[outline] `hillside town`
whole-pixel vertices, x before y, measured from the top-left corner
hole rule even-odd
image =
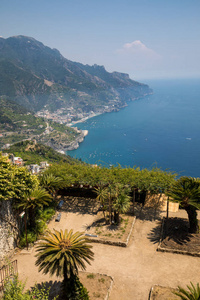
[[[44,162],[40,162],[40,164],[34,164],[26,165],[26,167],[31,173],[36,175],[48,168],[50,166],[48,162],[46,161],[42,161]],[[24,166],[24,162],[22,158],[14,156],[14,154],[10,153],[1,153],[2,156],[8,158],[8,161],[14,165],[21,167]]]
[[[108,104],[100,108],[94,112],[94,111],[85,112],[80,109],[77,109],[71,106],[71,107],[57,109],[56,111],[52,112],[49,111],[46,107],[46,106],[35,114],[38,117],[42,117],[46,119],[51,120],[58,123],[67,125],[68,126],[72,126],[76,124],[77,123],[83,122],[90,118],[94,117],[101,114],[119,110],[122,106],[119,101],[120,100],[110,100]],[[124,104],[123,107],[128,105]]]

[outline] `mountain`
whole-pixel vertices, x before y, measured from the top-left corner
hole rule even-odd
[[[50,110],[62,108],[73,107],[78,109],[83,112],[88,112],[92,110],[95,112],[105,106],[113,106],[113,108],[119,108],[125,105],[127,101],[135,99],[153,92],[147,85],[131,80],[127,74],[115,72],[111,73],[107,72],[103,66],[95,65],[91,66],[71,61],[63,57],[58,50],[49,48],[33,38],[24,36],[15,36],[5,39],[0,37],[0,96],[6,96],[30,110],[37,111],[45,107]]]

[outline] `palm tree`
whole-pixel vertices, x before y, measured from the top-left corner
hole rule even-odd
[[[39,271],[43,271],[44,274],[50,273],[50,275],[56,274],[56,276],[64,277],[63,284],[63,290],[64,294],[69,289],[70,285],[74,286],[74,282],[77,280],[78,270],[79,267],[84,270],[86,269],[85,263],[90,264],[90,260],[93,260],[93,256],[94,254],[91,249],[93,247],[89,244],[89,240],[83,236],[80,232],[73,233],[73,231],[63,230],[58,231],[54,230],[53,232],[49,232],[43,237],[43,241],[39,244],[36,251],[38,252],[37,256],[36,265],[39,266]]]
[[[41,186],[45,188],[53,197],[53,195],[55,196],[57,190],[63,186],[64,180],[60,177],[58,177],[54,175],[51,173],[44,173],[46,174],[42,174],[39,178]]]
[[[190,228],[189,227],[189,232],[192,233],[197,233],[199,229],[197,215],[196,209],[200,209],[200,185],[198,180],[194,178],[188,177],[181,177],[180,179],[175,182],[168,192],[167,195],[172,198],[175,202],[179,202],[181,206],[185,209],[188,215]]]
[[[123,213],[126,213],[130,207],[131,202],[130,201],[131,198],[130,197],[127,193],[128,193],[128,191],[127,189],[123,189],[121,188],[118,193],[113,205],[114,210],[115,214],[115,221],[118,225],[120,221],[119,216],[119,215]]]
[[[44,188],[38,187],[36,188],[31,190],[27,193],[24,194],[23,197],[17,205],[18,209],[20,206],[25,212],[29,211],[30,226],[31,228],[35,228],[35,217],[36,209],[45,205],[48,205],[51,200],[52,202],[52,197]]]
[[[180,287],[178,287],[179,291],[178,292],[174,292],[174,294],[180,297],[180,299],[185,300],[200,300],[200,288],[198,283],[196,286],[196,288],[192,282],[191,281],[191,286],[187,285],[188,290],[184,289]]]
[[[105,211],[107,208],[105,204],[105,200],[109,197],[108,196],[107,190],[102,184],[100,185],[96,188],[94,188],[94,190],[97,195],[96,199],[101,202],[99,203],[101,204],[104,216],[105,219]]]

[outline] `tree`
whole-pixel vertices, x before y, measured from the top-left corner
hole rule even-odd
[[[199,228],[198,223],[197,214],[196,210],[200,208],[200,184],[198,180],[194,178],[188,177],[182,177],[176,181],[169,190],[167,194],[170,197],[176,202],[179,202],[181,206],[185,209],[188,215],[189,221],[189,232],[192,233],[198,233]]]
[[[35,216],[37,208],[43,207],[44,205],[48,205],[51,200],[52,202],[52,197],[44,188],[38,187],[36,188],[31,190],[23,195],[23,198],[20,199],[20,202],[17,203],[17,208],[21,207],[24,211],[28,211],[30,220],[30,226],[31,228],[35,228]]]
[[[86,269],[86,263],[90,264],[90,261],[93,260],[93,256],[94,254],[91,249],[93,247],[89,244],[89,240],[83,236],[80,232],[73,233],[73,231],[64,230],[59,231],[55,230],[52,232],[48,232],[43,238],[42,242],[40,242],[37,248],[37,255],[36,265],[39,266],[39,271],[43,271],[44,274],[50,273],[50,275],[56,274],[56,276],[60,277],[64,277],[63,284],[63,293],[69,292],[70,286],[75,288],[77,283],[78,269],[79,267],[84,270]]]
[[[46,189],[52,196],[55,196],[57,191],[58,190],[62,187],[63,183],[63,179],[60,177],[58,177],[51,173],[44,173],[39,177],[40,185]]]
[[[100,201],[101,206],[103,211],[104,217],[105,219],[106,215],[105,217],[105,211],[107,208],[105,204],[105,200],[106,200],[108,196],[107,189],[103,186],[105,185],[100,184],[97,188],[94,188],[95,193],[97,194],[97,198],[95,198],[99,201]]]
[[[118,186],[117,194],[113,204],[114,212],[114,220],[118,225],[120,221],[120,214],[125,213],[127,212],[130,207],[131,202],[130,201],[131,197],[127,194],[131,191],[130,190],[124,187],[120,186]]]
[[[196,288],[192,282],[191,281],[191,286],[187,285],[188,290],[184,289],[179,286],[178,288],[179,290],[178,292],[174,292],[174,294],[180,297],[180,299],[185,300],[200,300],[200,288],[198,282],[196,286]]]
[[[3,200],[9,200],[13,199],[15,200],[20,199],[22,195],[30,190],[36,185],[38,181],[36,176],[31,174],[25,167],[19,167],[11,164],[6,157],[3,157],[0,152],[0,201]]]

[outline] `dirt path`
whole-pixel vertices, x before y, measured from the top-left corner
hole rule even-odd
[[[157,252],[159,229],[159,221],[148,221],[137,219],[134,228],[128,248],[115,247],[107,245],[97,244],[93,243],[93,250],[95,254],[95,258],[91,266],[87,266],[87,271],[97,272],[110,275],[114,278],[114,284],[109,300],[127,300],[131,299],[138,300],[147,300],[151,286],[155,284],[166,286],[176,287],[180,285],[184,286],[191,281],[195,283],[199,282],[200,258],[193,257],[176,254]],[[56,280],[56,278],[51,278],[37,272],[37,269],[34,264],[35,260],[34,255],[34,249],[31,254],[23,255],[22,254],[15,256],[18,260],[19,272],[20,278],[24,279],[28,278],[27,283],[27,287],[31,286],[36,282],[47,280]],[[91,214],[71,213],[63,212],[60,223],[52,221],[48,227],[58,229],[65,228],[83,231],[85,226],[89,224],[93,218]],[[185,217],[186,215],[182,211],[177,214],[171,214],[171,216],[180,216]]]

